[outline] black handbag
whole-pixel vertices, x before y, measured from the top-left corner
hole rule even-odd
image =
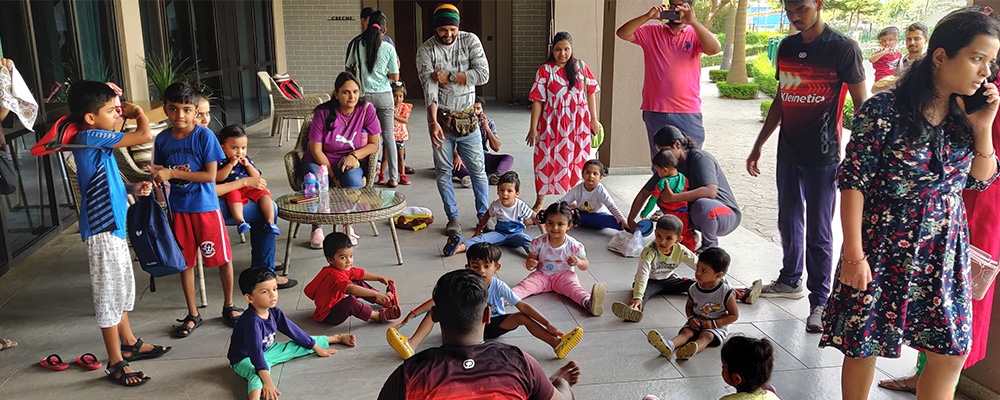
[[[17,189],[17,174],[12,156],[10,152],[10,147],[6,146],[3,150],[0,150],[0,194],[7,195],[14,193]]]

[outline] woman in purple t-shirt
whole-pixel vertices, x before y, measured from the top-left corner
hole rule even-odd
[[[359,87],[356,76],[349,72],[341,72],[336,79],[334,92],[331,100],[318,106],[314,111],[307,147],[303,159],[306,169],[318,176],[319,165],[325,165],[330,174],[330,187],[359,188],[363,185],[364,174],[360,161],[378,150],[381,128],[378,121],[375,108],[369,103],[359,100]],[[321,249],[324,236],[321,226],[314,226],[310,240],[311,247]],[[357,237],[350,228],[349,234],[355,242]]]

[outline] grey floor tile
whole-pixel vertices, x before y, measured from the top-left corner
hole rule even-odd
[[[843,360],[843,354],[834,348],[818,348],[820,334],[805,333],[805,323],[798,320],[780,320],[778,321],[770,321],[754,322],[755,326],[775,342],[777,346],[782,348],[809,368],[829,367],[840,366]]]

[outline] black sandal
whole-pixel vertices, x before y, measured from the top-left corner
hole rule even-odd
[[[156,345],[153,345],[153,350],[146,352],[141,352],[141,348],[144,343],[139,337],[134,345],[127,345],[122,343],[120,347],[122,352],[132,352],[131,356],[123,357],[125,361],[131,361],[156,358],[170,351],[172,347]]]
[[[124,368],[129,365],[127,361],[122,361],[106,369],[106,373],[109,379],[123,386],[129,387],[138,386],[148,382],[151,378],[145,375],[143,372],[139,371],[129,373],[125,372]],[[140,378],[139,382],[132,383],[128,382],[132,378]],[[116,379],[115,374],[121,374]]]
[[[223,320],[226,325],[230,327],[234,327],[236,323],[240,316],[233,317],[232,314],[234,312],[238,312],[242,315],[245,310],[241,308],[238,308],[233,305],[223,307],[222,314]]]
[[[176,320],[182,324],[173,326],[174,332],[178,337],[182,338],[187,337],[197,328],[202,325],[203,321],[200,316],[195,316],[188,314],[184,319],[180,319]],[[192,326],[187,326],[187,322],[192,322],[195,324]]]

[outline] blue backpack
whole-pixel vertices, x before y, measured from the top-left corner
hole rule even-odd
[[[136,202],[128,208],[127,217],[127,224],[129,237],[132,247],[138,258],[141,268],[150,274],[150,292],[156,292],[154,278],[166,276],[184,271],[187,267],[181,248],[172,230],[172,224],[167,215],[155,200],[153,195],[139,197]],[[169,201],[167,205],[169,211]]]

